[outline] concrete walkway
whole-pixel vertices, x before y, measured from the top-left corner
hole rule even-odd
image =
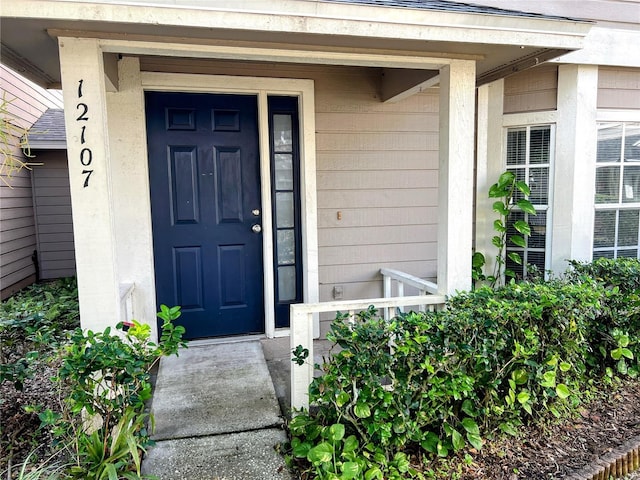
[[[292,480],[282,458],[274,449],[275,445],[286,440],[279,406],[260,342],[255,340],[191,347],[180,352],[180,357],[162,358],[151,407],[156,426],[153,438],[157,443],[148,453],[143,463],[143,473],[156,476],[160,480],[244,480],[251,479],[274,480]]]

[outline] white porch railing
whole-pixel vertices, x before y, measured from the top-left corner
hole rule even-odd
[[[314,367],[313,336],[313,322],[314,314],[330,312],[347,312],[353,317],[356,312],[365,310],[372,306],[379,310],[383,309],[388,310],[390,315],[394,315],[397,308],[409,306],[418,306],[424,309],[435,309],[445,304],[446,297],[442,295],[422,295],[418,296],[338,301],[310,304],[294,304],[290,306],[291,318],[290,343],[291,351],[299,345],[307,349],[309,353],[306,362],[302,365],[298,365],[292,362],[291,369],[291,404],[293,408],[309,408],[308,389],[313,379]]]
[[[418,290],[418,295],[428,295],[426,294],[438,295],[438,288],[437,284],[403,272],[393,269],[382,268],[380,271],[383,277],[383,286],[384,298],[400,297],[404,297],[404,285],[412,287]],[[384,310],[384,318],[388,320],[391,316],[388,308]],[[394,284],[396,290],[394,295],[393,289]]]
[[[133,319],[133,294],[135,287],[135,283],[122,283],[119,285],[120,305],[120,321],[125,322],[131,322]]]

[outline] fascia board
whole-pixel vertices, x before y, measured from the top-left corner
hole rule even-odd
[[[134,2],[93,2],[73,0],[23,0],[3,4],[2,17],[10,18],[64,20],[95,25],[102,23],[119,24],[135,33],[136,25],[153,25],[161,31],[162,26],[169,26],[210,30],[219,28],[246,31],[279,32],[420,40],[428,42],[452,42],[506,45],[517,45],[574,50],[582,47],[584,37],[591,27],[592,23],[570,20],[419,10],[322,2],[270,1],[264,4],[264,10],[255,10],[265,2],[250,2],[252,10],[211,7],[186,7],[182,5]],[[283,11],[282,4],[291,8],[287,13]],[[76,24],[75,29],[83,29],[82,25]]]

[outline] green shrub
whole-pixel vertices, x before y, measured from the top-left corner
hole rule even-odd
[[[353,325],[339,315],[327,336],[342,348],[322,366],[322,375],[310,385],[311,412],[299,412],[290,423],[292,460],[320,478],[412,478],[421,474],[409,464],[409,459],[432,455],[443,457],[465,448],[481,449],[484,437],[502,432],[515,435],[519,424],[566,417],[585,401],[599,381],[614,376],[612,366],[616,365],[618,374],[634,374],[637,370],[639,324],[637,320],[637,278],[629,279],[626,289],[612,283],[633,276],[638,263],[608,268],[609,275],[592,277],[578,269],[564,279],[511,283],[495,290],[485,287],[455,296],[448,302],[446,311],[404,314],[388,322],[378,317],[372,308],[361,314]],[[357,471],[359,476],[348,476]]]

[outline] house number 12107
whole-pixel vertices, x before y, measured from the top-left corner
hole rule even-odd
[[[87,142],[87,125],[82,123],[88,121],[89,106],[83,102],[78,102],[76,108],[78,115],[76,121],[80,127],[80,141],[81,145],[85,145]],[[87,147],[83,147],[80,152],[79,158],[80,162],[83,167],[90,167],[93,160],[93,155],[91,149]],[[93,172],[93,169],[83,169],[81,174],[85,176],[83,186],[85,188],[89,186],[90,178]],[[78,83],[77,97],[79,101],[83,96],[83,86],[84,80],[80,79]]]

